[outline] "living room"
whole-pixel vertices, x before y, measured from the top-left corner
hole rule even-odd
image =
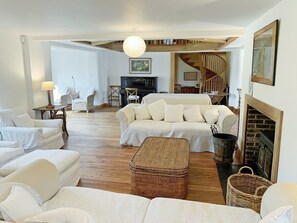
[[[228,21],[234,26],[225,30],[230,36],[234,35],[243,37],[244,54],[242,68],[241,94],[242,98],[241,102],[238,146],[241,147],[243,135],[245,96],[247,94],[282,111],[284,115],[283,118],[280,139],[280,151],[277,176],[277,182],[297,183],[296,175],[293,171],[296,167],[295,157],[296,152],[294,144],[296,135],[294,131],[296,124],[295,114],[296,106],[290,101],[296,93],[296,77],[291,74],[297,47],[294,37],[296,16],[296,2],[292,0],[275,1],[255,2],[248,13],[252,14],[252,10],[260,6],[261,10],[257,10],[252,21],[246,21],[245,25],[230,34],[232,28],[236,27],[236,22]],[[0,23],[1,37],[0,68],[1,72],[0,79],[1,86],[0,91],[0,109],[18,106],[22,106],[33,118],[35,114],[32,109],[36,107],[47,105],[48,101],[46,93],[40,90],[41,82],[52,79],[51,49],[52,45],[51,41],[61,40],[56,45],[65,45],[60,42],[71,39],[76,40],[77,34],[73,33],[68,33],[61,28],[47,32],[46,26],[39,28],[25,27],[26,20],[15,20],[30,3],[25,3],[14,1],[10,4],[5,3],[1,10],[2,19]],[[279,27],[275,79],[275,85],[271,86],[250,82],[252,65],[254,33],[277,19],[279,20]],[[104,142],[103,135],[110,127],[96,131],[91,123],[86,121],[86,126],[90,124],[88,132],[95,141],[102,143],[101,148],[111,143],[110,147],[114,149],[106,153],[108,157],[116,157],[114,164],[120,159],[115,149],[120,147],[119,143],[120,131],[119,125],[115,128],[116,132],[109,135],[112,140]],[[88,155],[88,146],[84,146],[83,140],[89,138],[88,134],[80,134],[78,123],[70,123],[71,112],[67,124],[70,131],[69,144],[65,143],[65,147],[71,150],[71,144],[76,150],[81,145],[82,159]],[[109,84],[119,84],[112,82],[112,71],[107,71],[107,67],[101,64],[101,69],[98,86],[97,105],[107,102]],[[136,31],[137,35],[147,39],[173,37],[174,32],[163,34],[161,29],[152,34],[145,31]],[[100,117],[101,110],[94,113],[78,113],[73,115],[83,116],[100,120],[95,126],[100,127],[100,122],[106,120],[112,120],[107,112]],[[192,32],[192,38],[203,38],[207,31],[197,30],[191,26],[187,28]],[[102,38],[106,40],[123,39],[127,36],[115,33],[111,39],[111,30]],[[221,18],[232,19],[227,15],[230,10],[238,4],[233,1],[233,5],[225,13],[221,12],[217,16]],[[128,73],[128,56],[125,71],[117,70],[114,74],[117,78]],[[162,82],[165,87],[161,90],[170,91],[168,76]],[[221,1],[212,2],[219,9],[225,4]],[[115,185],[113,191],[121,192],[121,183]],[[234,19],[241,18],[243,12],[239,11],[234,14]],[[200,154],[195,154],[191,162],[194,164],[199,158]],[[131,157],[133,152],[128,149],[127,153],[121,155]],[[82,29],[80,36],[90,34],[86,30]],[[212,180],[205,182],[206,192]],[[126,28],[129,35],[133,33],[131,29],[136,27]],[[29,17],[27,23],[34,24],[31,19],[37,19]],[[129,169],[127,169],[125,181],[129,178]],[[120,58],[126,55],[115,52]],[[218,36],[225,32],[216,30]],[[129,184],[125,183],[126,194]],[[95,186],[102,189],[107,185]],[[253,4],[246,1],[246,7]],[[152,53],[147,53],[147,57],[152,57]],[[87,166],[82,166],[87,174]],[[190,35],[190,32],[185,32],[184,36]],[[212,158],[208,158],[208,162],[213,162]],[[92,182],[88,185],[86,180],[86,186],[91,187]],[[106,55],[103,50],[102,59]],[[97,140],[96,136],[97,132],[100,136]],[[109,62],[115,61],[114,56]],[[84,39],[91,39],[91,35]],[[76,43],[71,47],[76,48]],[[123,165],[128,165],[126,160]],[[39,13],[39,19],[43,14]],[[71,79],[69,85],[73,84]],[[91,179],[94,176],[87,176]],[[20,6],[16,7],[17,2]],[[214,31],[210,30],[208,34]],[[214,166],[212,171],[216,170]]]

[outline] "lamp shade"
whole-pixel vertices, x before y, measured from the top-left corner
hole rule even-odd
[[[130,57],[140,57],[145,52],[146,46],[146,45],[144,41],[141,37],[137,36],[129,36],[124,40],[123,47],[125,53]]]
[[[55,86],[53,81],[45,81],[47,82],[42,82],[41,89],[42,90],[51,90],[55,89]]]

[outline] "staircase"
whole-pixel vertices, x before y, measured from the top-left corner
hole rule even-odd
[[[188,53],[186,54],[180,54],[180,57],[185,63],[194,68],[200,70],[202,78],[200,83],[200,87],[199,91],[200,93],[213,91],[224,92],[227,86],[226,83],[226,62],[223,58],[218,55],[214,53]]]

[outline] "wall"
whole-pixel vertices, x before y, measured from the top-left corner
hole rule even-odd
[[[229,89],[229,105],[237,108],[238,106],[239,94],[237,89],[242,87],[242,77],[243,59],[244,49],[242,48],[234,48],[227,53],[228,69],[227,74]]]
[[[22,52],[22,46],[20,40],[20,36],[4,33],[0,33],[0,87],[0,109],[17,106],[22,106],[28,109],[27,98],[26,79],[24,73],[24,68]]]
[[[120,85],[120,76],[158,76],[158,81],[157,92],[164,91],[169,92],[170,78],[170,53],[166,52],[167,53],[145,53],[141,58],[152,58],[152,70],[151,74],[143,75],[133,74],[129,74],[129,57],[125,54],[120,52],[110,51],[108,53],[108,85]]]
[[[296,69],[295,67],[296,61],[297,43],[296,38],[297,32],[296,25],[297,15],[296,11],[297,5],[297,1],[293,0],[284,0],[277,5],[253,23],[247,27],[246,33],[245,52],[243,72],[243,95],[249,92],[249,81],[251,72],[252,62],[253,33],[278,18],[280,19],[280,25],[277,57],[275,86],[271,86],[254,83],[251,87],[254,97],[279,109],[283,110],[284,114],[281,141],[279,169],[278,176],[278,181],[283,182],[285,181],[297,183],[297,176],[294,170],[297,168],[296,157],[297,157],[296,140],[296,131],[297,121],[296,114],[297,106],[296,101],[297,89],[296,85],[297,81]],[[240,134],[242,131],[242,123],[240,126]]]
[[[182,61],[180,57],[178,57],[177,75],[178,79],[176,83],[179,84],[181,84],[183,86],[195,86],[199,80],[200,83],[201,76],[199,70],[194,68],[190,66],[184,62]],[[196,72],[198,73],[197,80],[195,81],[184,81],[184,72]]]
[[[105,65],[101,62],[105,60],[103,52],[92,50],[73,48],[69,47],[57,46],[52,46],[51,49],[52,71],[53,80],[58,87],[62,88],[66,88],[68,87],[73,89],[77,92],[82,91],[90,87],[94,87],[97,92],[94,103],[97,105],[101,104],[106,101],[106,93],[103,92],[106,91],[106,87],[104,87],[104,83],[106,83],[106,70],[104,73]]]
[[[26,37],[28,46],[30,60],[29,61],[30,69],[30,73],[25,75],[31,75],[31,87],[29,82],[27,86],[32,88],[32,92],[28,89],[33,96],[33,103],[32,107],[38,107],[43,106],[48,104],[48,99],[46,91],[41,91],[41,83],[44,81],[51,81],[52,77],[50,49],[50,42],[46,41],[42,42],[40,41],[36,41],[29,37]]]

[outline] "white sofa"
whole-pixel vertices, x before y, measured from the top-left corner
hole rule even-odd
[[[59,174],[60,182],[60,186],[72,186],[77,185],[80,179],[80,155],[77,151],[61,150],[36,150],[26,154],[24,153],[24,149],[19,146],[17,142],[9,141],[0,141],[0,178],[5,177],[19,169],[39,159],[45,159],[53,163],[57,169]]]
[[[25,110],[21,107],[15,107],[11,108],[0,110],[0,131],[3,141],[17,141],[22,148],[27,152],[37,149],[59,149],[64,146],[64,142],[62,136],[62,119],[41,120],[31,119]],[[29,117],[26,122],[18,127],[15,123],[15,117],[23,117],[27,115]],[[28,125],[29,127],[24,127]]]
[[[261,218],[267,215],[276,208],[286,205],[294,205],[293,213],[296,214],[297,200],[295,194],[297,194],[297,185],[280,184],[276,184],[270,187],[264,194],[261,206],[261,215],[250,209],[211,204],[206,203],[166,198],[161,198],[149,199],[133,195],[116,193],[95,189],[75,187],[66,187],[60,188],[57,171],[53,164],[45,160],[39,160],[0,180],[0,186],[8,182],[16,182],[24,184],[30,187],[40,195],[43,203],[41,207],[43,211],[47,211],[65,207],[77,208],[84,211],[91,216],[96,223],[159,223],[222,223],[255,223],[260,222]],[[23,208],[21,205],[27,201],[21,201],[15,208]],[[293,222],[297,222],[296,217]],[[6,199],[4,196],[0,199]]]
[[[136,120],[135,109],[139,106],[144,106],[137,104],[129,104],[118,111],[116,115],[120,123],[121,129],[121,133],[120,144],[125,145],[140,146],[146,137],[152,136],[161,137],[166,137],[185,138],[189,140],[191,151],[198,152],[207,151],[214,152],[212,133],[210,127],[212,125],[204,121],[202,122],[187,122],[189,121],[174,122],[156,121],[151,119],[145,120]],[[219,117],[215,124],[219,132],[225,133],[229,133],[232,126],[237,122],[237,116],[227,107],[223,105],[199,105],[199,108],[202,115],[211,110],[217,110],[219,113]],[[196,105],[184,105],[184,109],[188,109]]]

